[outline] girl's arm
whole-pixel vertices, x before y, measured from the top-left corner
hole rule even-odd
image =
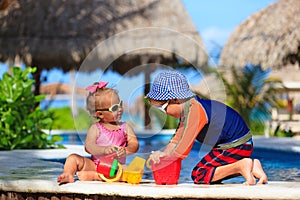
[[[126,124],[127,140],[128,145],[125,147],[126,153],[126,155],[129,155],[137,152],[139,148],[139,143],[133,130],[131,126],[127,124]]]
[[[96,140],[98,135],[98,129],[96,125],[94,123],[89,129],[86,137],[85,146],[85,151],[90,154],[95,155],[105,155],[110,154],[116,152],[117,147],[115,146],[99,146],[96,144]]]

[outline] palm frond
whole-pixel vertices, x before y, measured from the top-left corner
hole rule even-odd
[[[248,64],[241,70],[237,69],[239,68],[232,67],[230,73],[231,80],[225,77],[225,74],[221,74],[220,77],[222,78],[226,91],[228,99],[227,98],[227,103],[239,112],[249,126],[251,127],[251,123],[254,121],[262,121],[271,116],[270,115],[271,107],[277,107],[279,104],[280,96],[280,92],[279,88],[282,87],[282,82],[279,78],[270,77],[271,68],[264,70],[259,66]]]

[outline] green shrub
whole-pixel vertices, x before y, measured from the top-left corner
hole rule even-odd
[[[179,119],[177,119],[169,115],[167,115],[165,125],[164,123],[163,129],[176,129],[178,127]]]
[[[250,127],[251,133],[254,135],[264,135],[265,127],[265,126],[261,121],[257,120],[253,120]]]
[[[279,122],[275,130],[273,135],[279,137],[292,137],[296,135],[297,134],[293,132],[290,128],[282,129],[280,128],[281,124]]]
[[[92,122],[92,120],[88,113],[83,109],[81,108],[79,108],[79,113],[77,118],[76,121],[81,122],[76,124],[77,125],[75,128],[74,120],[71,109],[70,107],[64,107],[60,108],[52,108],[50,109],[53,114],[54,119],[53,124],[53,129],[68,130],[87,130],[90,126]]]
[[[0,150],[25,149],[39,149],[61,147],[54,144],[62,139],[60,136],[55,136],[51,137],[42,130],[44,129],[50,129],[53,122],[51,113],[41,110],[37,104],[46,97],[42,95],[35,96],[32,90],[34,82],[29,76],[35,72],[36,68],[27,67],[22,72],[22,69],[18,67],[11,67],[12,75],[8,73],[4,73],[2,78],[0,81],[0,136],[1,134],[0,143]]]

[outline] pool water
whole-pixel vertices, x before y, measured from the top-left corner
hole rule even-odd
[[[260,148],[255,148],[253,154],[253,158],[258,158],[261,162],[265,171],[269,178],[269,180],[276,181],[292,181],[299,182],[300,180],[300,153],[294,152],[287,152],[276,150],[272,150]]]
[[[269,181],[279,181],[300,182],[300,153],[266,149],[262,148],[255,148],[251,158],[258,158],[261,162],[265,172],[268,176]],[[139,140],[140,146],[139,150],[136,154],[132,155],[127,158],[127,165],[135,156],[139,156],[146,159],[149,157],[151,151],[156,150],[163,150],[167,144],[171,136],[159,136],[155,136],[146,138],[138,138]],[[201,159],[201,158],[205,153],[206,151],[202,149],[200,150],[201,146],[200,143],[195,143],[192,150],[189,155],[186,159],[182,161],[182,169],[181,169],[179,182],[193,182],[190,176],[193,168]],[[69,144],[77,144],[82,145],[84,140],[83,136],[73,135],[63,135],[65,141]],[[143,179],[153,179],[152,171],[146,167],[145,168]],[[245,181],[241,176],[224,181],[224,182],[237,183],[241,183]],[[64,163],[64,160],[59,161]]]
[[[262,164],[264,170],[268,177],[269,181],[279,181],[300,182],[300,153],[279,151],[260,148],[255,148],[252,155],[252,158],[256,158],[260,160]],[[206,153],[198,153],[201,146],[199,143],[195,143],[192,150],[189,155],[186,159],[182,161],[182,166],[181,175],[179,181],[182,182],[191,182],[192,180],[190,176],[191,172],[194,167],[201,159],[201,157]],[[146,149],[142,152],[151,152],[152,150],[163,149],[167,143],[164,141],[159,142],[155,141],[151,143],[143,141],[141,141],[141,148]],[[239,183],[245,182],[244,181],[243,177],[236,177],[222,182]],[[149,170],[145,170],[145,178],[152,178],[152,172]],[[144,157],[144,153],[139,153],[141,156]],[[147,156],[144,158],[148,158],[149,153],[145,153]]]

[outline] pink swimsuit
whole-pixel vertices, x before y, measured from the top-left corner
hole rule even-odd
[[[98,128],[99,132],[98,136],[96,140],[96,144],[99,146],[107,146],[114,145],[118,146],[125,147],[127,146],[127,142],[126,123],[124,122],[120,123],[119,127],[121,128],[114,130],[110,130],[104,127],[102,123],[97,122],[95,123]],[[92,159],[96,165],[98,164],[100,156],[96,156],[92,155]]]

